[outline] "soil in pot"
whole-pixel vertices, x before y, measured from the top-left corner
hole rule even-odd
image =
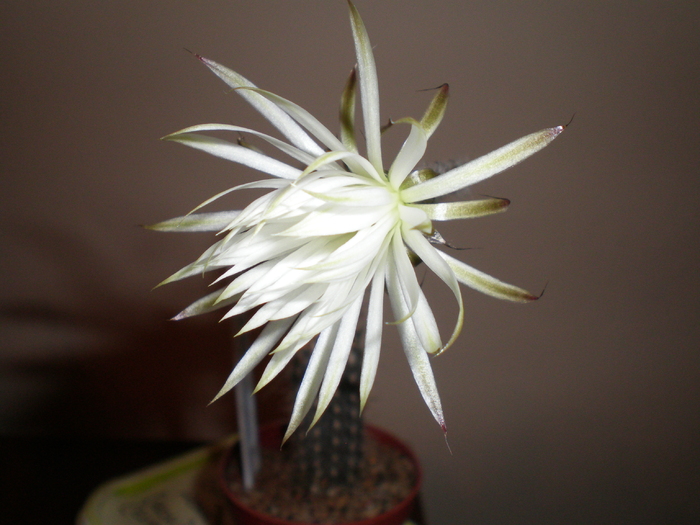
[[[279,449],[280,439],[267,441],[278,446],[263,448],[262,468],[256,480],[256,487],[247,493],[243,490],[238,463],[238,456],[235,446],[230,455],[226,471],[228,489],[237,503],[262,514],[289,521],[308,523],[347,523],[370,519],[384,514],[416,496],[420,474],[416,461],[405,447],[392,444],[393,438],[379,430],[370,427],[363,442],[364,452],[359,477],[354,482],[342,485],[305,484],[299,478],[299,470],[294,460],[294,454],[290,447]]]

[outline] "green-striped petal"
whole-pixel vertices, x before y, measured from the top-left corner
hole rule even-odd
[[[492,152],[425,182],[408,188],[401,193],[405,202],[417,202],[440,196],[446,195],[479,182],[509,168],[545,147],[555,139],[566,128],[563,126],[556,126],[528,135],[515,141]]]
[[[483,293],[491,296],[500,299],[524,303],[533,301],[540,298],[523,289],[501,281],[462,262],[440,251],[437,251],[447,263],[455,274],[458,280],[463,284]]]
[[[150,225],[146,225],[145,228],[158,231],[177,232],[217,232],[223,229],[240,214],[240,210],[234,210],[230,211],[225,211],[208,213],[194,214],[178,217]]]

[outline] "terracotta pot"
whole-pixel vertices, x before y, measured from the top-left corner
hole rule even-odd
[[[388,511],[375,517],[357,521],[347,522],[343,525],[401,525],[409,519],[416,508],[419,492],[422,480],[422,473],[417,458],[410,448],[392,435],[376,427],[365,425],[367,436],[372,438],[379,443],[397,449],[411,461],[415,470],[415,484],[408,496],[398,504]],[[220,465],[219,482],[221,488],[231,504],[231,508],[237,524],[246,525],[302,525],[306,522],[291,521],[268,515],[246,506],[230,488],[227,474],[233,453],[237,448],[234,444],[225,454]],[[272,449],[279,447],[284,433],[284,423],[278,423],[260,428],[261,447]]]

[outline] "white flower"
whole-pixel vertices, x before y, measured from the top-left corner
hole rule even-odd
[[[226,307],[225,318],[257,309],[240,333],[265,327],[232,372],[217,398],[232,388],[268,354],[272,355],[256,390],[275,377],[302,346],[319,336],[298,393],[285,440],[298,426],[318,395],[314,424],[326,409],[339,383],[353,341],[364,297],[368,295],[364,350],[360,389],[361,407],[365,404],[375,378],[381,343],[384,292],[386,287],[405,354],[421,393],[436,421],[445,429],[443,413],[429,359],[453,344],[463,324],[463,304],[458,282],[498,298],[524,302],[536,299],[532,294],[480,272],[434,247],[442,243],[432,221],[468,218],[504,211],[509,201],[500,199],[437,203],[432,200],[464,188],[509,168],[547,145],[563,131],[563,126],[546,129],[522,138],[484,156],[438,175],[430,170],[414,170],[444,114],[448,96],[447,84],[439,89],[420,122],[409,118],[394,122],[410,125],[410,133],[387,172],[382,159],[378,84],[372,50],[363,22],[350,2],[350,15],[358,63],[342,95],[340,139],[296,104],[258,88],[242,76],[210,60],[197,57],[265,117],[288,139],[289,143],[249,129],[231,125],[209,124],[190,127],[165,138],[259,170],[273,177],[237,186],[214,196],[193,211],[230,192],[248,188],[262,188],[271,190],[240,211],[192,214],[153,225],[153,229],[169,231],[219,231],[222,237],[194,262],[164,281],[169,282],[216,269],[224,272],[215,282],[233,278],[227,285],[190,305],[175,318],[179,319]],[[450,287],[459,306],[459,315],[450,339],[443,344],[434,315],[417,279],[413,263],[419,259]],[[289,165],[247,146],[198,133],[209,131],[227,131],[259,137],[293,159]],[[358,76],[366,143],[366,157],[357,152],[354,118]]]

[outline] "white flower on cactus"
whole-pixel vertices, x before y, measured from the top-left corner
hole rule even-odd
[[[165,138],[256,169],[273,177],[233,187],[209,199],[193,211],[232,191],[256,187],[271,190],[238,212],[193,213],[150,226],[161,231],[217,231],[222,237],[198,258],[163,283],[215,270],[224,271],[215,281],[228,283],[192,304],[176,316],[176,320],[226,307],[225,318],[256,310],[239,333],[263,327],[216,397],[225,394],[270,353],[271,357],[256,389],[262,388],[284,368],[298,350],[318,336],[298,393],[285,439],[298,427],[318,396],[314,424],[326,409],[340,381],[356,331],[363,301],[368,301],[360,389],[361,408],[366,404],[377,370],[383,326],[383,301],[386,288],[405,354],[420,391],[437,423],[445,430],[444,417],[429,358],[447,349],[456,339],[463,324],[463,305],[459,283],[498,298],[521,302],[533,301],[537,296],[482,273],[436,248],[442,239],[433,227],[433,221],[469,218],[505,211],[508,200],[496,199],[435,203],[434,199],[462,189],[509,168],[546,146],[565,129],[562,125],[525,136],[497,150],[439,175],[429,170],[416,170],[430,138],[442,119],[448,102],[448,85],[440,87],[421,120],[406,118],[393,123],[410,125],[409,135],[387,171],[382,159],[378,85],[372,49],[363,23],[353,4],[349,3],[357,62],[341,98],[340,139],[305,110],[281,97],[260,89],[239,74],[203,57],[197,57],[275,126],[288,142],[242,127],[220,124],[205,124],[184,129]],[[419,259],[453,291],[459,313],[451,336],[444,342],[430,306],[420,286],[413,266]],[[256,136],[293,159],[289,165],[248,146],[201,134],[215,130]],[[356,93],[359,86],[367,156],[358,153],[354,118]]]

